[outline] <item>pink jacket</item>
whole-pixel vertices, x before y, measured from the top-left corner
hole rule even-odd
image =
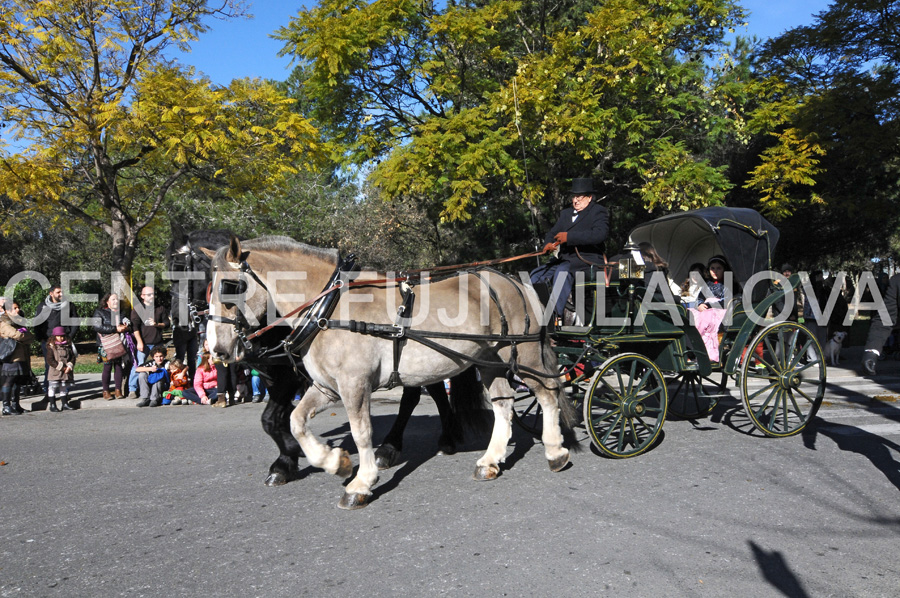
[[[216,388],[217,384],[217,373],[216,368],[211,367],[209,372],[205,371],[202,367],[197,367],[194,377],[194,390],[201,399],[207,396],[206,390]]]

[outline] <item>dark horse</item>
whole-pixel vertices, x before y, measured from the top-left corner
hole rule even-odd
[[[172,227],[173,238],[166,252],[166,265],[175,278],[182,277],[186,282],[173,284],[171,295],[171,317],[175,334],[186,339],[187,354],[190,361],[190,343],[199,338],[198,331],[206,327],[207,291],[210,281],[209,269],[211,261],[208,254],[229,243],[231,232],[221,230],[203,230],[187,233],[174,221]],[[269,388],[270,398],[262,415],[263,428],[279,447],[280,455],[270,467],[265,483],[269,486],[281,485],[295,478],[298,471],[298,460],[302,455],[302,451],[290,431],[290,414],[293,409],[293,399],[296,394],[305,392],[308,386],[308,379],[294,370],[289,364],[266,363],[254,364]],[[471,405],[476,405],[481,399],[480,387],[475,378],[475,369],[471,368],[452,379],[449,400],[443,383],[432,384],[425,387],[437,406],[441,421],[442,430],[438,440],[439,454],[454,454],[463,437],[463,430],[479,426],[481,421],[456,417],[456,413],[472,413]],[[403,390],[397,419],[376,452],[377,465],[381,470],[393,467],[400,462],[404,429],[420,399],[421,387],[408,387]],[[270,342],[281,340],[274,336]]]

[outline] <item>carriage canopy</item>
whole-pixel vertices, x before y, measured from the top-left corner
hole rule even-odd
[[[649,242],[669,265],[669,274],[672,279],[680,282],[686,278],[691,264],[698,262],[706,264],[709,258],[717,254],[725,257],[734,273],[736,281],[745,286],[748,279],[758,272],[771,268],[771,259],[779,237],[779,231],[759,213],[750,208],[732,208],[715,206],[668,215],[639,226],[632,230],[629,239],[633,243]]]

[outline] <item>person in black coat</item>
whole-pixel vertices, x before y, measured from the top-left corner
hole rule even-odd
[[[561,316],[574,284],[576,272],[589,271],[592,263],[601,265],[604,261],[604,246],[609,230],[609,214],[607,209],[594,201],[596,196],[591,178],[574,178],[570,192],[572,200],[572,207],[562,210],[558,219],[545,238],[545,252],[557,247],[559,251],[555,259],[531,272],[531,280],[533,284],[544,282],[553,289],[560,278],[564,278],[560,292],[554,303],[556,316]]]
[[[884,295],[884,304],[890,317],[888,322],[883,321],[880,313],[877,309],[873,314],[861,365],[862,375],[876,376],[876,364],[884,345],[898,321],[898,305],[900,305],[900,273],[891,277]]]

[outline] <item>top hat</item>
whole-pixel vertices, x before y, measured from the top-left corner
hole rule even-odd
[[[592,195],[596,193],[593,187],[593,179],[588,177],[584,178],[574,178],[572,181],[572,186],[568,193],[572,195]]]

